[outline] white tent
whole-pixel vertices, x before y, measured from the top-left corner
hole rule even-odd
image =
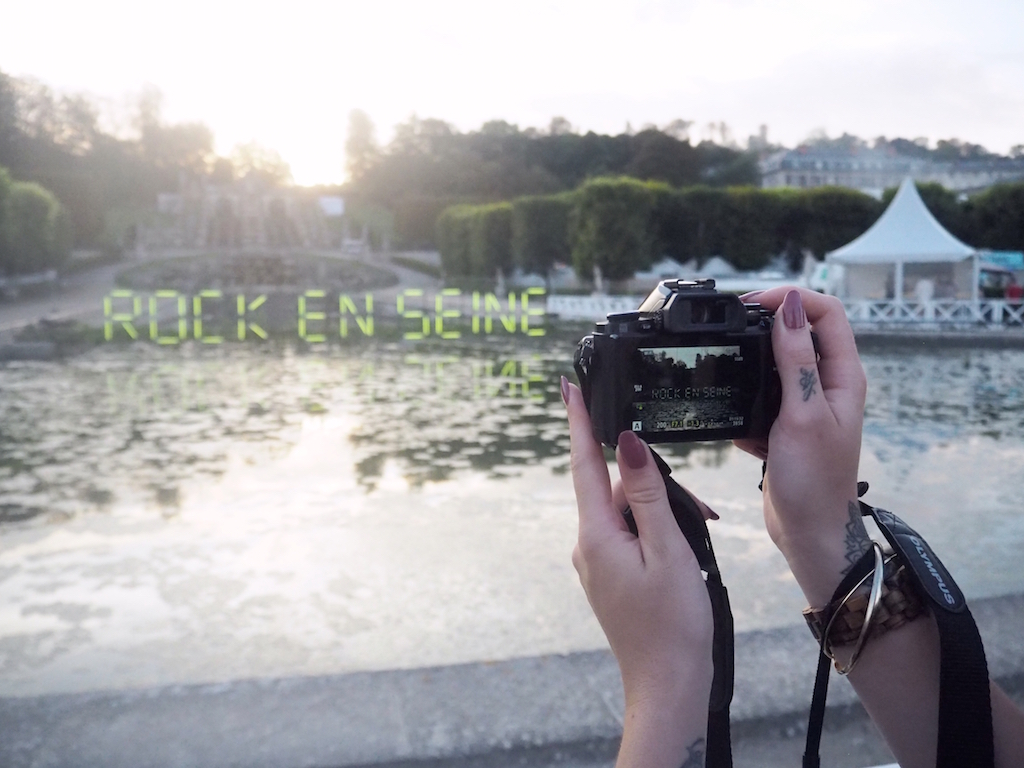
[[[979,276],[979,255],[977,250],[963,243],[942,227],[923,203],[912,180],[906,178],[882,216],[864,233],[846,245],[826,255],[826,262],[843,266],[846,273],[840,293],[844,298],[873,299],[977,299]]]

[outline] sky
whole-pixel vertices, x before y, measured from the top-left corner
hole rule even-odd
[[[577,130],[615,134],[680,118],[694,121],[693,139],[705,138],[708,123],[726,122],[741,145],[766,124],[770,141],[792,147],[813,133],[938,139],[954,137],[1003,153],[1024,141],[1024,7],[1022,0],[860,0],[840,3],[823,0],[620,0],[472,1],[246,2],[52,2],[37,0],[6,8],[0,34],[0,69],[9,75],[33,77],[60,91],[89,93],[116,116],[148,85],[162,91],[165,121],[204,123],[214,131],[217,152],[227,155],[235,145],[255,141],[280,152],[301,185],[344,181],[344,144],[349,112],[360,108],[372,118],[382,144],[409,115],[443,119],[465,132],[497,118],[525,127],[546,127],[553,116],[565,116]]]

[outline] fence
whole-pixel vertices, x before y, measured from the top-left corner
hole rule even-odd
[[[1009,302],[1005,300],[941,300],[916,302],[912,301],[886,300],[848,300],[844,303],[850,323],[865,323],[882,325],[1003,326],[1024,327],[1024,304]]]

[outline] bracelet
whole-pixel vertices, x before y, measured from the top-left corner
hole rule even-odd
[[[872,600],[872,590],[865,584],[870,577],[874,586],[875,569],[871,572],[843,598],[822,609],[805,608],[803,615],[812,633],[827,655],[834,660],[833,648],[858,642],[861,649],[867,640],[898,628],[926,613],[926,607],[907,569],[893,554],[884,560],[879,571],[883,574],[877,599]],[[879,562],[880,547],[876,553],[876,568]],[[852,664],[847,664],[846,673],[852,668]],[[854,660],[860,654],[855,650]],[[873,608],[869,616],[868,608]]]

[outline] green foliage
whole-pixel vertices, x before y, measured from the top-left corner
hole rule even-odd
[[[397,247],[408,249],[428,249],[436,246],[440,251],[440,243],[436,238],[437,226],[441,213],[450,207],[467,201],[461,201],[457,198],[441,196],[436,197],[417,195],[410,195],[396,200],[389,206],[394,214],[394,235]]]
[[[782,198],[751,187],[741,187],[728,190],[720,207],[719,220],[722,242],[720,253],[727,261],[739,270],[754,270],[763,268],[779,250],[779,223],[785,202]]]
[[[969,231],[971,245],[998,250],[1024,251],[1024,183],[1018,182],[996,185],[968,200],[964,207],[964,215],[967,220],[966,227]]]
[[[819,256],[844,245],[865,232],[883,212],[884,204],[868,195],[851,189],[836,187],[822,187],[803,191],[803,202],[807,209],[807,226],[802,245]]]
[[[7,275],[34,273],[59,268],[67,258],[70,252],[69,226],[59,203],[52,193],[37,184],[30,182],[10,182],[5,173],[0,180],[0,184],[6,191],[0,193],[0,267]]]
[[[474,206],[460,205],[448,208],[438,217],[436,227],[436,239],[441,259],[442,267],[446,276],[466,276],[472,274],[470,255],[470,225],[474,210]]]
[[[556,262],[568,263],[571,257],[568,239],[568,223],[573,199],[568,194],[522,197],[512,202],[511,237],[513,263],[525,272],[546,275]]]
[[[669,252],[681,260],[695,258],[701,263],[709,257],[721,253],[723,245],[722,220],[727,198],[727,191],[703,186],[699,186],[678,191],[677,218],[672,225],[675,237],[674,244]]]
[[[847,189],[766,190],[746,186],[726,189],[699,186],[680,190],[661,182],[644,182],[622,177],[592,179],[570,194],[518,198],[509,206],[453,206],[438,219],[437,235],[446,274],[488,277],[498,268],[505,269],[510,252],[513,264],[527,271],[546,272],[554,262],[570,256],[579,276],[589,280],[596,264],[609,280],[621,280],[650,265],[657,256],[668,255],[682,261],[720,255],[739,270],[755,270],[765,267],[776,254],[788,252],[791,266],[798,267],[805,247],[820,256],[862,234],[881,213],[882,205],[868,196]]]
[[[480,277],[489,277],[495,275],[498,269],[507,275],[512,268],[511,231],[512,206],[509,202],[474,207],[469,226],[469,249],[470,275]]]
[[[346,194],[384,205],[396,212],[396,241],[404,247],[430,247],[435,230],[434,220],[424,221],[429,199],[441,202],[434,205],[435,215],[449,205],[482,203],[570,191],[590,178],[623,174],[643,180],[660,180],[676,186],[697,184],[704,180],[711,185],[753,183],[758,179],[755,156],[706,142],[694,148],[687,139],[649,128],[634,135],[576,134],[564,120],[555,120],[550,131],[525,130],[503,121],[490,121],[474,132],[461,133],[444,121],[412,118],[396,128],[394,139],[381,151],[360,153],[360,172],[345,189]],[[363,124],[363,136],[373,127]]]
[[[616,280],[630,278],[637,270],[646,268],[653,262],[655,238],[652,233],[651,220],[656,196],[649,186],[632,178],[601,178],[586,182],[576,191],[570,221],[570,235],[573,263],[578,274],[588,278],[596,265],[607,279]]]
[[[347,138],[345,143],[346,161],[346,169],[351,179],[357,181],[363,177],[368,170],[376,162],[379,152],[374,136],[375,130],[372,122],[367,114],[361,110],[354,110],[349,113]]]

